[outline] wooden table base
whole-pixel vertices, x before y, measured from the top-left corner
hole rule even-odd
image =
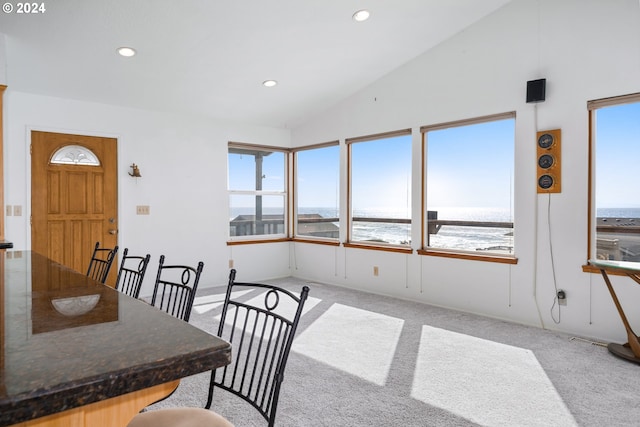
[[[630,347],[628,343],[624,344],[610,343],[607,345],[608,351],[617,356],[638,364],[640,364],[640,358],[636,357]]]
[[[602,268],[601,273],[616,307],[623,323],[627,334],[628,342],[623,345],[612,343],[608,345],[608,348],[611,353],[636,363],[640,363],[640,340],[631,327],[626,316],[606,271]],[[627,276],[634,280],[636,283],[640,283],[640,277],[636,274],[630,272],[626,272]]]
[[[633,330],[627,318],[608,275],[607,270],[625,275],[640,285],[640,270],[637,263],[618,261],[612,261],[590,260],[590,264],[594,265],[599,269],[627,333],[628,342],[624,345],[612,343],[608,345],[608,350],[613,354],[632,362],[640,364],[640,338]]]
[[[170,395],[179,385],[179,380],[167,383],[90,404],[47,416],[28,421],[23,423],[15,424],[10,427],[103,427],[126,426],[132,418],[147,406]]]

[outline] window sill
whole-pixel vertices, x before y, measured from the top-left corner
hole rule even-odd
[[[600,269],[589,264],[584,264],[586,265],[582,265],[582,271],[586,273],[601,274],[601,270]],[[628,275],[621,271],[610,270],[607,270],[607,275],[612,276],[626,276]]]
[[[342,244],[346,248],[353,248],[369,250],[375,250],[393,252],[404,253],[409,254],[413,253],[413,249],[407,247],[386,245],[379,245],[362,243],[349,242]]]
[[[340,242],[336,240],[327,240],[315,239],[300,237],[295,237],[291,240],[297,243],[303,243],[316,244],[323,245],[336,246],[340,246]]]
[[[227,241],[227,246],[238,245],[253,244],[270,243],[287,242],[293,240],[289,238],[270,238],[272,239],[267,239],[235,240]]]
[[[518,259],[514,256],[510,256],[494,254],[485,254],[481,255],[473,253],[428,249],[421,249],[416,252],[421,255],[430,256],[434,256],[452,258],[469,260],[500,263],[511,264],[518,264]]]

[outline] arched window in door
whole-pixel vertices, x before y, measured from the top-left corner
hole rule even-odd
[[[97,156],[90,150],[85,147],[77,145],[67,145],[57,150],[53,155],[50,162],[52,164],[80,165],[93,166],[100,166],[100,162]]]

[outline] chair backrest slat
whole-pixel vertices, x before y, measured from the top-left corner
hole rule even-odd
[[[262,351],[268,353],[270,345],[270,337],[266,339],[266,346],[264,350],[263,349],[263,343],[265,343],[265,333],[267,329],[268,318],[265,316],[263,321],[260,335],[260,339],[258,343],[257,354],[261,354]],[[255,388],[256,391],[253,398],[254,400],[258,400],[258,394],[261,385],[264,378],[264,367],[266,360],[264,360],[261,369],[260,374],[258,377],[258,382]],[[256,356],[253,367],[253,372],[256,372],[259,366],[259,358]],[[249,385],[249,390],[252,390],[255,378],[255,374],[251,379],[251,383]]]
[[[232,367],[228,365],[212,372],[206,409],[211,407],[214,387],[224,389],[242,398],[256,408],[268,422],[271,427],[274,423],[280,390],[289,353],[309,290],[308,286],[303,286],[299,296],[283,288],[268,284],[235,282],[236,271],[232,269],[230,275],[218,330],[218,336],[232,343]],[[232,297],[232,295],[241,295],[245,292],[234,292],[239,289],[260,292],[259,296],[246,301],[239,301],[248,297]]]

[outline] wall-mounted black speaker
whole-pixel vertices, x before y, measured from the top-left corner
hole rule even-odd
[[[532,103],[545,101],[546,83],[546,79],[538,79],[538,80],[527,81],[527,86],[526,103]]]

